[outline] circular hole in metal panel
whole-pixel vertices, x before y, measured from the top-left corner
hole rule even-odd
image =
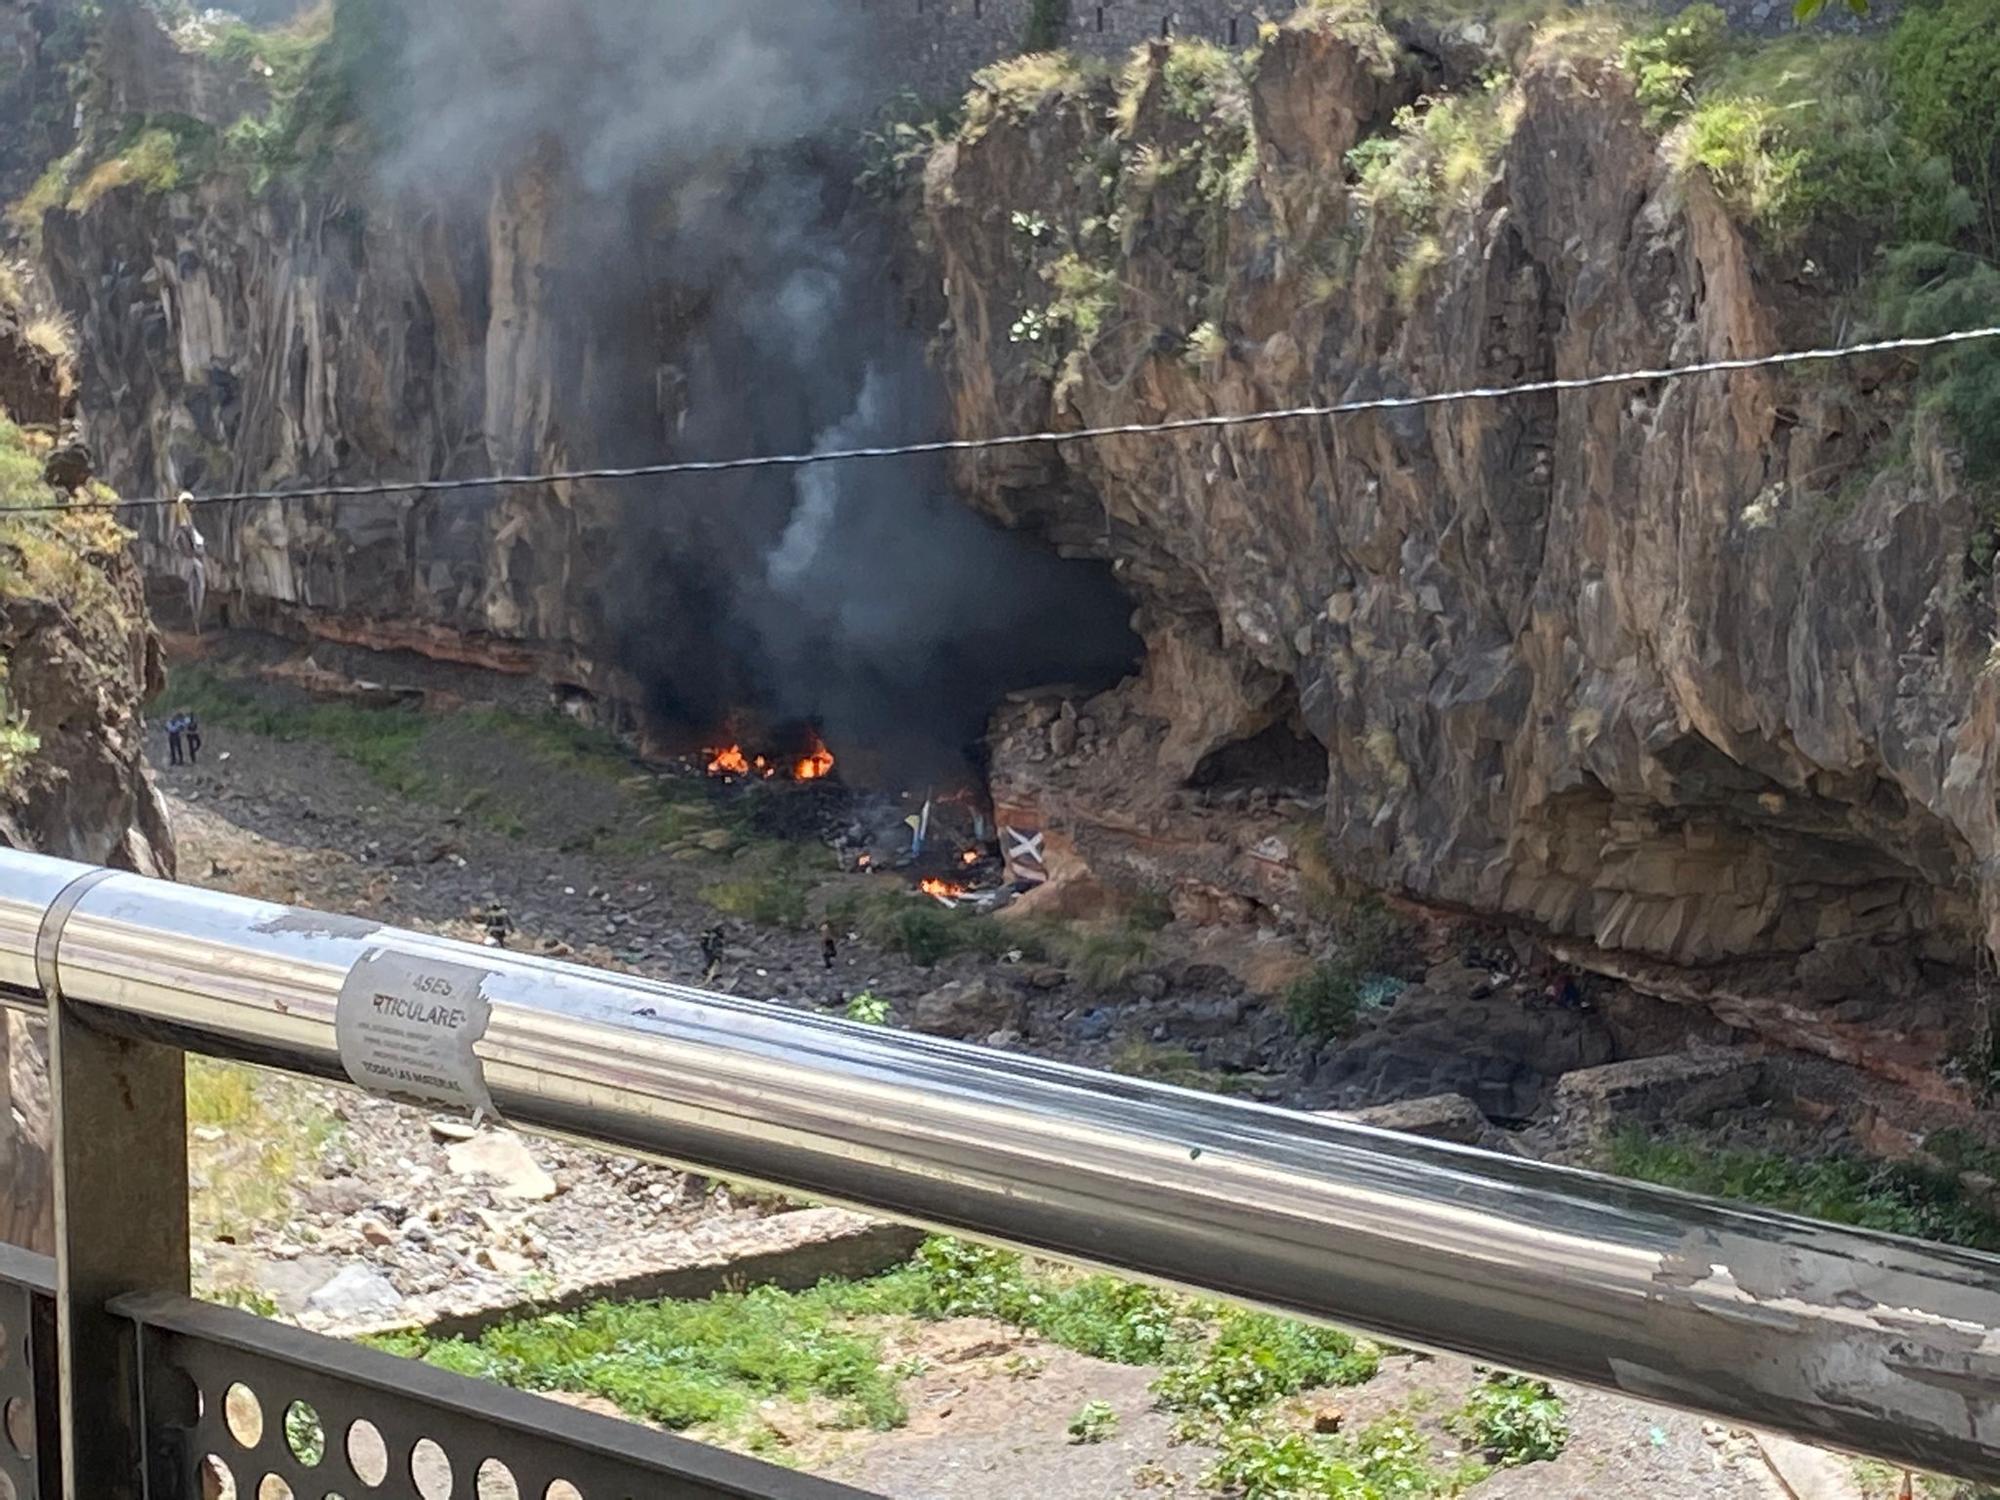
[[[230,1386],[225,1394],[224,1405],[225,1424],[233,1439],[246,1449],[255,1448],[263,1439],[264,1421],[261,1405],[255,1393],[239,1382]]]
[[[543,1500],[584,1500],[582,1493],[576,1486],[566,1479],[556,1479],[550,1483],[544,1493]]]
[[[18,1500],[19,1493],[13,1481],[4,1472],[0,1472],[0,1500]]]
[[[33,1404],[23,1397],[12,1397],[6,1401],[4,1409],[4,1426],[7,1439],[18,1455],[25,1459],[34,1459],[36,1446],[36,1429]]]
[[[441,1446],[430,1438],[418,1440],[412,1451],[410,1461],[410,1477],[422,1500],[450,1500],[453,1483],[453,1472],[449,1457]]]
[[[379,1430],[367,1420],[357,1420],[351,1424],[346,1437],[346,1448],[349,1465],[358,1479],[369,1488],[379,1487],[386,1481],[389,1470],[389,1455],[387,1446]]]
[[[220,1457],[210,1454],[201,1460],[198,1470],[199,1488],[199,1500],[238,1500],[238,1491],[233,1473]]]
[[[287,1409],[285,1415],[285,1434],[286,1444],[293,1456],[307,1468],[315,1467],[323,1460],[326,1450],[326,1436],[324,1427],[315,1409],[305,1402],[295,1401]]]
[[[498,1459],[488,1458],[480,1466],[476,1474],[475,1500],[521,1500],[519,1486],[511,1470]]]
[[[276,1474],[266,1474],[259,1486],[256,1500],[296,1500],[293,1490],[285,1480]]]

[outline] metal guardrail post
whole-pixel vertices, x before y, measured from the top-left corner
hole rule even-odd
[[[45,922],[37,952],[39,977],[48,1005],[56,1173],[58,1397],[64,1500],[145,1500],[145,1420],[138,1340],[133,1325],[110,1310],[112,1299],[137,1292],[186,1294],[189,1289],[189,1226],[184,1055],[179,1048],[144,1039],[111,1036],[82,1023],[73,1004],[62,996],[55,940],[61,921],[106,872],[84,876],[64,891]]]

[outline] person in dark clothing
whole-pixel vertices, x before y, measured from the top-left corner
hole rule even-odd
[[[823,921],[820,925],[820,935],[824,968],[830,971],[834,966],[837,959],[837,946],[834,928],[830,921]]]
[[[168,740],[170,756],[170,766],[177,767],[184,765],[184,741],[185,719],[184,715],[177,713],[167,719],[165,726]]]
[[[509,912],[495,898],[489,897],[480,914],[486,935],[486,945],[505,949],[514,929]]]
[[[197,718],[191,713],[183,712],[182,718],[190,764],[198,764],[199,754],[202,744],[202,734]]]
[[[721,964],[724,953],[725,936],[720,926],[715,926],[704,931],[700,940],[700,947],[705,967],[704,982],[712,981]]]

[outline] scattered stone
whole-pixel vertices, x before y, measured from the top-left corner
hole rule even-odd
[[[393,1313],[401,1306],[402,1298],[388,1278],[380,1272],[364,1265],[349,1265],[312,1293],[306,1301],[310,1309],[332,1319],[356,1319]]]
[[[452,1172],[462,1177],[480,1176],[493,1179],[500,1196],[526,1201],[545,1201],[556,1196],[556,1180],[538,1164],[520,1137],[512,1131],[492,1130],[446,1148]]]
[[[1081,1013],[1076,1019],[1072,1027],[1072,1034],[1080,1041],[1093,1041],[1102,1040],[1110,1034],[1115,1020],[1115,1013],[1107,1007],[1094,1007]]]
[[[533,1269],[533,1262],[527,1257],[506,1249],[491,1247],[482,1247],[475,1255],[475,1262],[482,1267],[509,1278],[518,1278]]]
[[[396,1242],[397,1234],[379,1218],[372,1216],[367,1216],[358,1221],[357,1228],[362,1239],[368,1244],[380,1247],[388,1246]]]
[[[1312,1429],[1315,1433],[1328,1434],[1336,1433],[1341,1429],[1345,1416],[1344,1409],[1333,1401],[1328,1395],[1322,1393],[1306,1399],[1305,1405]]]
[[[477,1134],[477,1128],[469,1121],[452,1117],[437,1116],[430,1119],[429,1128],[432,1135],[442,1142],[459,1142],[473,1139]]]

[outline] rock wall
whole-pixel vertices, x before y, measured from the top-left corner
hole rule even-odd
[[[344,214],[328,196],[275,193],[259,201],[218,183],[166,200],[119,188],[84,215],[52,214],[45,228],[44,263],[79,328],[81,397],[102,469],[138,493],[290,487],[311,479],[465,474],[581,461],[563,426],[601,395],[585,333],[550,316],[559,201],[540,180],[496,192],[479,238],[454,237],[443,222],[386,211]],[[448,507],[403,496],[365,502],[253,503],[202,513],[215,590],[239,622],[311,626],[343,639],[403,646],[431,637],[443,653],[498,666],[548,658],[554,674],[591,677],[592,663],[568,660],[568,647],[591,638],[588,592],[575,573],[587,543],[567,497],[534,490],[460,496]],[[163,516],[141,530],[149,572],[169,575]],[[177,599],[162,606],[168,627],[188,627]]]
[[[164,808],[145,766],[143,704],[162,684],[159,644],[146,616],[141,575],[123,530],[102,513],[17,515],[0,508],[0,777],[0,845],[156,875],[174,874],[174,847]],[[53,1253],[53,1194],[45,1039],[41,1025],[11,1013],[0,1021],[0,1239],[44,1253]],[[36,471],[59,437],[53,424],[67,406],[61,368],[23,336],[17,310],[0,305],[0,464],[12,505],[54,501],[58,490],[35,482]]]
[[[0,777],[0,845],[152,874],[172,874],[173,848],[162,805],[144,764],[143,704],[162,684],[159,646],[144,607],[142,577],[123,530],[102,514],[11,516],[0,510],[0,706],[8,724],[32,733],[35,747]],[[12,404],[0,404],[0,452],[11,474],[33,472],[57,436],[33,414],[61,412],[64,404],[58,367],[20,336],[18,312],[0,306],[0,397],[24,406],[17,428]],[[56,490],[36,485],[19,493],[21,504],[55,499]]]
[[[1582,959],[1651,985],[1727,996],[1740,1022],[1808,1040],[1840,1005],[1919,995],[1940,1032],[1967,1019],[1956,979],[2000,939],[1999,692],[1988,667],[1991,583],[1964,564],[1979,512],[1939,434],[1920,423],[1914,461],[1857,478],[1907,388],[1858,365],[1829,382],[1764,372],[1181,435],[968,455],[959,479],[978,504],[1108,557],[1138,596],[1154,660],[1147,681],[1079,713],[1101,724],[1147,715],[1172,727],[1151,812],[1120,799],[1120,835],[1172,822],[1187,773],[1230,743],[1252,741],[1288,703],[1327,759],[1324,837],[1337,873],[1432,904],[1531,924]],[[1618,70],[1574,48],[1541,46],[1518,62],[1517,117],[1477,200],[1445,216],[1433,258],[1398,224],[1361,213],[1345,156],[1418,86],[1345,27],[1300,23],[1267,48],[1237,106],[1251,122],[1255,158],[1232,205],[1171,164],[1207,139],[1163,82],[1165,53],[1121,126],[1101,85],[1082,82],[993,106],[984,129],[932,158],[925,215],[951,307],[943,354],[962,434],[1149,421],[1700,360],[1808,344],[1829,333],[1829,308],[1777,276],[1701,177],[1674,172]],[[1065,272],[1040,244],[1082,243],[1115,210],[1121,227],[1094,333],[1066,353],[1034,333]],[[1094,763],[1003,757],[996,778],[1039,785],[1052,803]],[[1024,246],[1021,223],[1047,225],[1047,240]]]

